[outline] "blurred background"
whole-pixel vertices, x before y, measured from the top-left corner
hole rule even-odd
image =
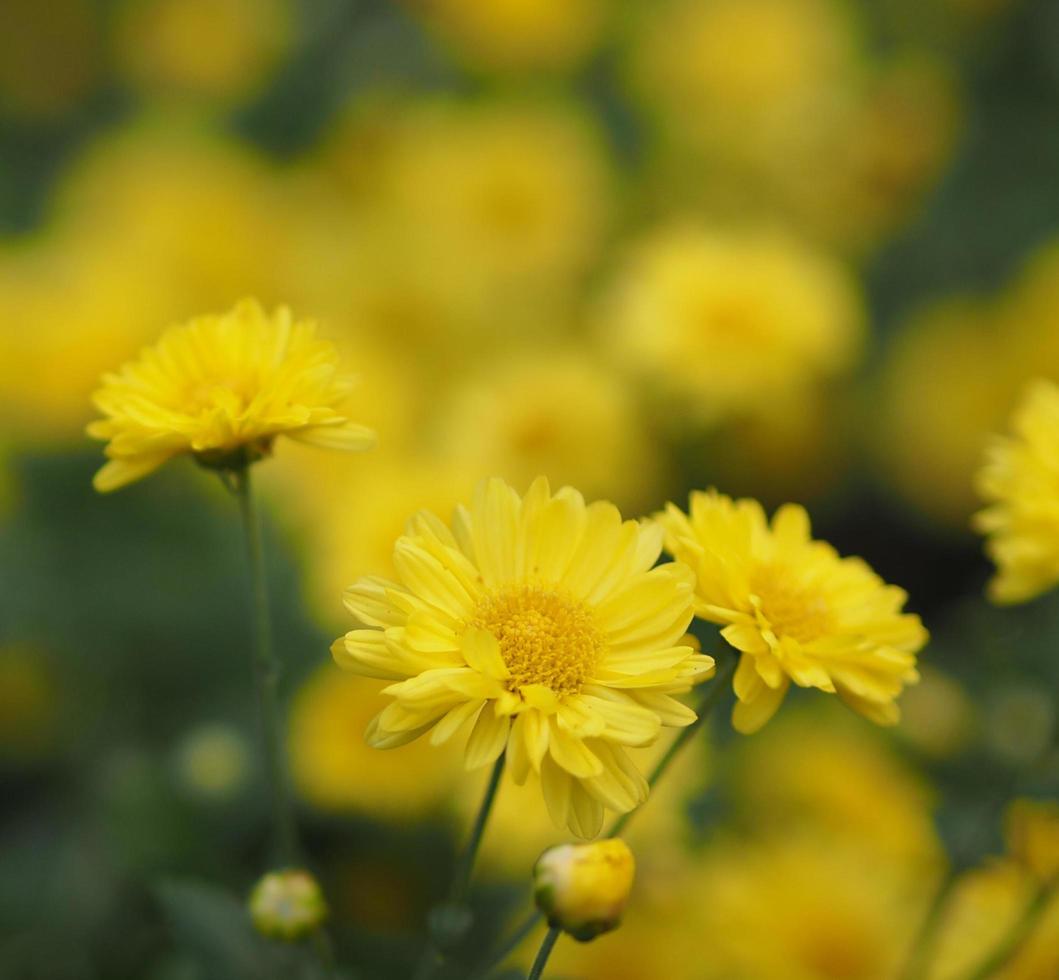
[[[348,459],[287,445],[257,471],[266,485],[270,569],[289,715],[288,748],[310,865],[326,885],[339,958],[351,978],[408,977],[427,908],[439,898],[483,781],[460,773],[458,755],[416,744],[386,755],[364,747],[361,731],[381,703],[377,685],[332,668],[327,645],[350,625],[340,591],[360,574],[389,574],[392,542],[418,507],[446,515],[480,477],[499,473],[523,489],[538,472],[642,516],[700,486],[808,506],[818,532],[905,588],[935,635],[897,731],[880,733],[819,698],[794,699],[761,736],[734,739],[724,713],[632,827],[641,876],[626,928],[587,947],[560,944],[552,973],[587,980],[884,980],[895,977],[946,864],[968,869],[946,914],[933,980],[959,980],[1017,917],[1031,885],[1003,852],[999,812],[1014,793],[1054,793],[1058,780],[1059,602],[995,611],[980,596],[989,571],[970,528],[974,469],[1029,378],[1059,374],[1059,5],[1040,0],[2,0],[0,20],[0,978],[198,980],[296,975],[297,962],[250,935],[238,906],[267,859],[268,822],[256,750],[241,539],[232,503],[214,481],[185,461],[114,497],[95,496],[89,482],[102,454],[83,435],[95,382],[171,324],[251,295],[317,318],[361,380],[353,416],[378,428],[379,451]],[[508,784],[485,845],[474,948],[525,908],[528,868],[541,848],[560,839],[539,803]],[[1059,906],[1052,907],[1005,979],[1052,980],[1059,975]]]

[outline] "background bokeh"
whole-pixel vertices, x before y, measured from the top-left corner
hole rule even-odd
[[[268,830],[250,690],[248,606],[237,515],[220,485],[185,461],[114,497],[95,496],[89,483],[101,453],[83,435],[95,382],[171,324],[251,295],[317,318],[360,379],[353,416],[378,428],[380,449],[351,459],[285,445],[259,472],[268,498],[267,546],[289,721],[288,749],[309,860],[328,892],[338,956],[352,978],[408,977],[426,909],[439,896],[483,782],[452,755],[419,743],[384,755],[361,743],[380,687],[330,666],[328,642],[348,626],[340,591],[359,574],[388,574],[393,540],[420,506],[446,514],[482,476],[500,474],[522,488],[540,472],[640,516],[699,487],[807,504],[818,532],[905,588],[935,635],[898,730],[882,733],[818,698],[795,699],[759,737],[733,738],[724,715],[632,826],[641,879],[625,928],[589,946],[560,945],[553,972],[587,980],[885,980],[895,977],[946,863],[967,867],[943,925],[933,980],[958,980],[1017,916],[1030,884],[1003,852],[999,813],[1015,793],[1056,793],[1059,602],[1046,598],[1019,610],[991,610],[981,596],[988,569],[969,526],[976,464],[1029,378],[1059,373],[1059,5],[1043,0],[6,0],[0,6],[0,978],[158,980],[298,976],[299,964],[250,936],[237,906],[266,862]],[[506,785],[484,851],[474,947],[524,908],[528,867],[541,848],[560,839],[537,801]],[[1005,980],[1059,977],[1059,905],[1051,909]]]

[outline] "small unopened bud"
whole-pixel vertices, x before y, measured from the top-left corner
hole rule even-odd
[[[1018,799],[1008,808],[1005,821],[1006,837],[1010,854],[1042,882],[1059,881],[1059,803],[1038,800]]]
[[[616,838],[581,844],[570,844],[553,847],[542,854],[534,868],[534,891],[536,904],[546,917],[550,926],[561,929],[579,941],[585,942],[618,927],[626,906],[634,878],[635,862],[632,853],[622,840]]]
[[[315,931],[326,920],[327,908],[321,889],[313,876],[301,869],[289,869],[267,873],[259,880],[250,895],[248,907],[255,928],[266,937],[287,941],[297,940]]]

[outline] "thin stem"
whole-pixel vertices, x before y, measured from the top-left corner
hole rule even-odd
[[[458,861],[449,890],[448,905],[458,907],[464,904],[470,885],[478,853],[491,810],[495,801],[505,764],[505,753],[501,753],[494,765],[467,844]],[[432,937],[425,946],[414,975],[415,980],[429,980],[444,961],[444,953]]]
[[[987,980],[1008,964],[1014,957],[1031,934],[1059,888],[1059,879],[1054,879],[1040,885],[1021,916],[997,947],[983,962],[978,968],[968,975],[967,980]]]
[[[553,948],[559,937],[561,930],[557,927],[551,927],[546,934],[528,976],[527,980],[540,980]]]
[[[912,944],[902,972],[900,976],[901,980],[918,980],[925,975],[930,965],[931,959],[937,939],[938,928],[941,923],[943,913],[957,880],[957,875],[950,869],[936,891]]]
[[[501,753],[494,766],[473,826],[470,837],[457,866],[450,891],[450,901],[455,904],[462,904],[468,891],[478,853],[486,825],[496,797],[505,764],[505,753]]]
[[[488,958],[473,975],[473,980],[485,980],[494,969],[502,964],[522,943],[537,926],[541,920],[541,914],[535,909],[523,921],[506,939],[491,952]]]
[[[713,709],[728,690],[729,682],[736,669],[737,657],[728,657],[723,666],[719,669],[699,705],[696,720],[683,729],[654,767],[648,779],[648,785],[652,790],[683,748],[690,742],[709,716]],[[616,837],[621,835],[634,815],[641,807],[620,815],[615,819],[606,835],[608,837]]]
[[[287,865],[295,863],[297,851],[295,824],[283,769],[281,742],[281,721],[278,700],[280,665],[274,653],[260,521],[254,499],[249,466],[244,466],[233,473],[232,488],[238,501],[246,540],[246,550],[254,608],[255,638],[254,673],[261,728],[265,769],[271,795],[276,849],[279,859]]]

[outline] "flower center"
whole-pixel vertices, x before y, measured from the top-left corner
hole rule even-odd
[[[830,609],[819,588],[796,580],[790,571],[780,566],[769,565],[760,567],[751,575],[750,591],[757,599],[757,607],[759,614],[777,636],[787,636],[802,643],[809,642],[822,636],[828,632],[831,621]]]
[[[525,685],[538,684],[544,685],[560,696],[577,693],[592,673],[603,651],[603,640],[586,605],[558,591],[533,585],[512,585],[497,590],[482,599],[469,625],[486,630],[496,636],[504,662],[511,674],[509,685],[515,692]]]

